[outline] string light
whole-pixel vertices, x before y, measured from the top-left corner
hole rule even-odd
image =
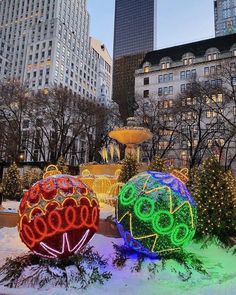
[[[98,228],[99,218],[99,207],[98,202],[92,191],[87,188],[82,182],[75,177],[67,175],[57,175],[54,173],[49,176],[33,185],[24,195],[20,204],[19,211],[20,218],[18,226],[19,232],[21,239],[27,246],[31,250],[38,255],[45,257],[56,258],[63,258],[77,253],[92,237]]]
[[[183,180],[186,180],[186,176],[181,176],[179,171],[177,175],[182,177],[175,178],[175,175],[165,173],[148,171],[137,175],[127,182],[119,194],[117,210],[117,227],[127,246],[132,248],[137,251],[144,253],[153,257],[157,257],[165,254],[171,251],[176,251],[180,250],[182,246],[188,244],[192,238],[195,232],[197,214],[196,209],[196,205],[185,185]]]

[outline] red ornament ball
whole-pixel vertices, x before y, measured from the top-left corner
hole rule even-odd
[[[29,190],[25,192],[21,201],[19,209],[20,220],[18,225],[20,238],[25,243],[27,247],[37,255],[49,258],[64,258],[77,253],[84,247],[97,231],[99,222],[99,204],[93,192],[82,182],[78,178],[68,175],[57,175],[48,177],[35,183]]]

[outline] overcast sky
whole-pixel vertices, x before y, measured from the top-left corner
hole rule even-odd
[[[204,39],[214,37],[214,17],[213,0],[157,0],[157,49]],[[90,35],[102,41],[108,49],[111,55],[112,55],[114,25],[114,6],[115,0],[88,0],[88,10],[90,14]]]

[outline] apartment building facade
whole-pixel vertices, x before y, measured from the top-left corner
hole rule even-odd
[[[232,70],[231,75],[230,86],[233,90],[236,85],[236,72],[234,72],[236,61],[236,34],[229,35],[201,41],[159,50],[147,53],[142,63],[142,67],[136,70],[135,75],[135,93],[137,98],[147,102],[153,99],[157,101],[160,110],[169,109],[173,108],[176,100],[182,96],[186,98],[186,93],[191,86],[192,81],[200,82],[207,89],[221,88],[225,81],[225,77],[220,77],[216,74],[222,70],[222,66],[227,65]],[[186,140],[182,140],[171,148],[169,156],[173,158],[176,163],[185,165],[189,157],[187,148],[189,144]],[[201,119],[201,124],[206,130],[217,115],[211,107],[206,106],[205,112]],[[235,113],[236,115],[235,104],[232,104],[228,110],[223,110],[232,126],[235,125],[236,120]],[[187,119],[188,116],[194,119],[190,113],[186,113],[187,108],[193,101],[187,98],[181,109],[185,118],[182,116],[181,120]],[[158,145],[157,150],[161,152],[167,147],[169,134],[167,131],[167,136],[162,138]],[[215,95],[212,99],[223,105],[224,96],[220,92],[213,95]],[[224,143],[224,136],[217,138],[216,132],[213,137],[208,140],[209,146],[216,139]],[[229,153],[235,154],[236,148],[236,141],[232,139]],[[165,120],[169,125],[174,118],[171,114],[169,118],[160,118],[165,126]],[[198,144],[197,137],[193,144]],[[234,170],[236,167],[234,160]],[[195,128],[193,123],[192,128]]]

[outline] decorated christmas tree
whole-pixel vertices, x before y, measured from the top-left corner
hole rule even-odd
[[[165,165],[163,159],[161,159],[157,154],[152,160],[149,166],[148,165],[148,170],[154,171],[158,171],[161,172],[165,170]]]
[[[23,189],[28,189],[36,182],[41,179],[42,179],[42,172],[41,172],[37,169],[29,169],[31,170],[26,170],[22,178],[22,185]]]
[[[148,170],[162,172],[166,172],[168,173],[170,172],[175,168],[171,165],[167,165],[165,159],[161,158],[159,157],[161,156],[156,155],[152,160],[149,166],[148,165]]]
[[[226,172],[224,170],[220,165],[216,157],[213,157],[205,161],[201,170],[195,168],[191,173],[191,180],[189,187],[197,204],[198,212],[198,218],[197,237],[201,238],[205,236],[217,236],[222,242],[227,243],[228,238],[236,235],[236,205],[235,201],[236,191],[236,181],[230,170]]]
[[[138,165],[137,161],[134,156],[130,155],[128,155],[125,159],[122,166],[121,171],[119,178],[119,182],[121,182],[126,183],[127,181],[138,173]]]
[[[59,171],[61,171],[62,174],[68,174],[69,172],[68,165],[67,167],[66,162],[64,158],[62,157],[64,156],[60,156],[58,160],[56,165]]]
[[[17,167],[15,161],[8,169],[3,179],[2,193],[3,199],[20,200],[20,199],[22,195],[22,187],[21,180],[18,168]]]

